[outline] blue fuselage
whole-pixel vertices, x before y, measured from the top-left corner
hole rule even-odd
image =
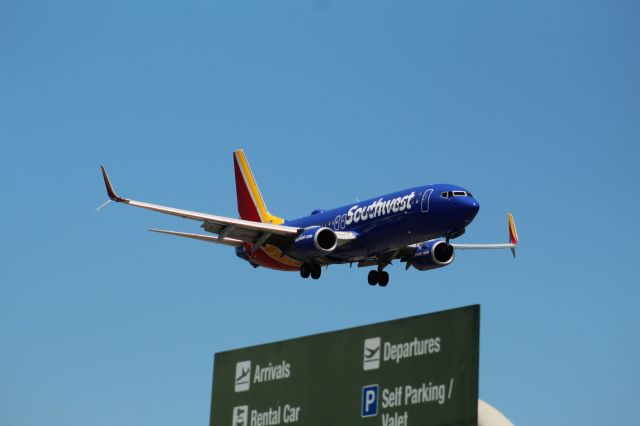
[[[286,225],[304,228],[312,226],[325,226],[336,231],[347,231],[357,234],[355,241],[338,247],[330,256],[345,261],[369,257],[396,248],[441,237],[460,235],[471,222],[479,210],[479,205],[469,192],[458,186],[446,184],[435,184],[416,187],[351,204],[327,211],[316,211],[312,215],[284,222]]]

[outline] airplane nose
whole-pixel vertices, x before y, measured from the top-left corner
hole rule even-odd
[[[467,217],[466,220],[467,223],[470,223],[478,213],[480,207],[478,202],[473,198],[472,197],[468,197],[465,201],[464,205],[465,203],[464,209]]]

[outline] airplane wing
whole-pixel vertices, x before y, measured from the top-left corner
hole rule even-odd
[[[503,249],[507,248],[511,249],[512,254],[515,258],[515,250],[519,241],[517,232],[513,218],[513,216],[510,212],[508,215],[509,227],[509,238],[510,242],[502,244],[463,244],[451,243],[450,245],[456,249],[471,249],[475,250],[480,249]]]
[[[251,243],[259,247],[266,243],[277,245],[287,244],[294,240],[297,235],[304,230],[301,228],[257,222],[208,214],[162,206],[133,200],[119,196],[113,188],[105,168],[101,166],[102,173],[109,198],[113,201],[162,213],[203,222],[201,227],[210,232],[218,234],[218,238],[205,235],[190,234],[172,231],[152,230],[156,232],[230,245],[240,245],[245,242]]]

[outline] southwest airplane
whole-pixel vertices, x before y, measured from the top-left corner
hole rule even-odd
[[[234,165],[239,219],[201,213],[156,205],[124,198],[116,194],[105,169],[101,166],[103,176],[109,198],[113,201],[202,222],[201,227],[216,236],[155,229],[151,231],[235,247],[236,255],[254,266],[287,271],[298,271],[303,278],[319,279],[322,267],[332,264],[356,263],[360,267],[377,267],[368,272],[368,284],[385,287],[389,281],[389,274],[383,269],[396,259],[406,263],[406,269],[413,267],[421,271],[443,267],[452,263],[457,249],[511,249],[514,258],[518,239],[512,215],[508,215],[510,242],[505,244],[456,244],[449,241],[462,235],[479,210],[479,204],[466,189],[451,184],[439,184],[419,186],[346,205],[332,210],[315,210],[308,216],[293,220],[285,220],[269,213],[243,151],[239,150],[234,153]]]

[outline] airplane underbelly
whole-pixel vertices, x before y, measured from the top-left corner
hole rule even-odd
[[[267,268],[284,271],[298,271],[303,263],[284,254],[276,247],[269,245],[265,245],[254,253],[250,255],[251,260],[260,265]],[[245,253],[251,253],[251,245],[247,244],[245,248]]]
[[[368,228],[363,228],[356,231],[361,235],[354,243],[339,247],[331,255],[345,260],[350,259],[374,256],[380,253],[393,249],[439,237],[442,232],[438,226],[420,221],[418,217],[405,218],[401,216],[395,220],[389,220]]]

